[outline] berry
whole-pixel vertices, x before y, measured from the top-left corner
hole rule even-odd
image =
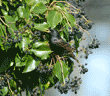
[[[32,26],[33,27],[34,27],[34,23],[30,25]]]

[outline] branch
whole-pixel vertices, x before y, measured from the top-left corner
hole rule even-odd
[[[7,80],[8,86],[13,96],[13,94],[14,94],[12,90],[11,89],[8,78]]]
[[[15,30],[11,29],[11,27],[9,26],[0,18],[0,19],[3,23],[5,25],[8,27],[13,31]]]

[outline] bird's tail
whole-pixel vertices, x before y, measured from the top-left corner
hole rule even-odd
[[[71,57],[74,59],[79,63],[79,60],[77,59],[73,53],[71,53],[70,56]]]

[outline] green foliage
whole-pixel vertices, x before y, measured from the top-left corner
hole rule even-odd
[[[67,78],[65,77],[69,74],[68,71],[68,66],[62,61],[61,61],[63,66],[60,65],[60,62],[58,60],[54,66],[53,71],[57,78],[58,78],[61,84],[63,81],[62,72],[61,68],[62,66],[64,78]]]
[[[60,83],[64,82],[64,78],[65,78],[74,70],[69,71],[73,65],[74,64],[70,64],[72,66],[67,66],[69,65],[68,61],[66,59],[65,62],[61,60],[60,61],[56,60],[54,56],[52,54],[54,53],[49,46],[49,37],[48,33],[50,33],[49,28],[58,30],[60,34],[60,36],[65,42],[69,41],[69,35],[68,31],[69,31],[68,27],[71,27],[71,30],[75,25],[76,27],[76,20],[72,14],[68,12],[66,8],[70,5],[65,2],[62,3],[61,2],[57,2],[59,0],[52,0],[56,2],[52,3],[51,2],[50,4],[51,0],[21,0],[15,1],[17,0],[12,0],[9,2],[5,0],[6,1],[0,1],[0,6],[2,6],[0,10],[1,14],[0,19],[0,46],[2,51],[7,51],[12,48],[15,49],[19,48],[15,54],[14,58],[7,60],[10,61],[5,63],[9,64],[3,68],[5,69],[2,69],[4,62],[1,62],[0,69],[1,74],[4,70],[5,70],[10,67],[12,71],[14,70],[15,72],[12,72],[14,79],[10,80],[9,85],[0,90],[3,92],[2,96],[6,96],[8,92],[12,94],[13,90],[10,89],[14,89],[19,89],[19,92],[21,88],[22,87],[18,88],[17,81],[16,70],[20,69],[19,70],[17,74],[23,74],[23,81],[25,87],[25,83],[24,81],[29,80],[31,81],[33,77],[32,76],[34,71],[37,74],[41,73],[40,74],[40,75],[44,74],[42,70],[43,66],[46,64],[47,67],[48,65],[48,71],[46,75],[43,75],[43,77],[48,78],[46,83],[47,84],[41,84],[39,77],[39,75],[36,75],[35,78],[38,78],[37,79],[35,84],[41,88],[39,92],[41,94],[41,90],[42,92],[45,85],[45,90],[51,87],[55,84],[54,78],[57,78]],[[79,44],[79,42],[83,39],[79,38],[78,40],[77,36],[74,36],[74,39],[76,47],[76,53],[78,53],[77,48],[78,50]],[[37,68],[38,68],[42,69],[37,73]],[[14,53],[13,49],[11,52]],[[40,82],[37,82],[38,79],[39,81]],[[50,69],[53,68],[53,70]],[[30,74],[29,75],[29,76],[26,75]],[[73,31],[72,29],[71,32]],[[11,55],[13,54],[8,54]],[[39,65],[42,64],[41,66]],[[10,88],[9,87],[10,84]]]
[[[58,11],[53,11],[55,10],[51,11],[50,11],[47,17],[47,22],[51,28],[55,28],[57,24],[61,22],[62,20],[62,16],[60,12]]]
[[[0,95],[5,96],[6,96],[6,95],[8,92],[9,91],[8,87],[9,86],[5,87],[2,89],[0,89],[1,92],[3,92],[3,94],[0,93]]]

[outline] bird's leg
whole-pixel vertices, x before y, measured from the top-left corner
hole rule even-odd
[[[52,54],[51,53],[53,63],[55,64],[55,61]]]

